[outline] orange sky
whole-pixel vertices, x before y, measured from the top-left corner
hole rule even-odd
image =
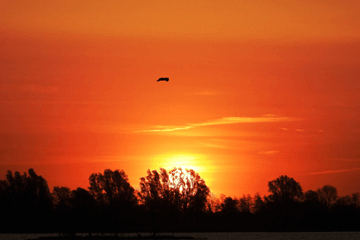
[[[303,190],[316,189],[326,184],[335,186],[341,196],[360,191],[360,80],[360,1],[354,1],[144,1],[12,1],[0,1],[0,177],[4,178],[7,170],[24,172],[30,167],[47,179],[50,186],[87,187],[89,174],[107,169],[124,169],[134,187],[138,187],[140,177],[146,176],[146,169],[171,168],[175,166],[191,167],[198,171],[213,192],[240,197],[244,194],[267,193],[267,183],[283,174],[288,175],[301,183]],[[170,77],[170,82],[155,82],[160,77]]]

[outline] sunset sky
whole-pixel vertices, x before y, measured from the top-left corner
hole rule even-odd
[[[4,179],[7,170],[24,172],[31,168],[44,177],[52,190],[53,186],[80,187],[87,188],[89,175],[107,169],[123,169],[129,177],[132,186],[138,187],[140,177],[146,176],[147,169],[171,169],[176,166],[192,168],[200,174],[214,193],[240,197],[244,194],[268,194],[267,182],[285,174],[299,182],[304,190],[314,190],[328,184],[337,188],[340,196],[360,191],[360,1],[229,1],[206,0],[122,1],[35,1],[0,0],[0,178]],[[170,82],[156,82],[159,77],[169,77]]]

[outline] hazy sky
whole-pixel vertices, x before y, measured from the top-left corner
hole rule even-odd
[[[31,168],[48,180],[49,186],[88,187],[89,174],[107,169],[124,169],[134,187],[138,187],[140,177],[145,176],[147,169],[170,168],[177,166],[192,168],[199,172],[214,193],[240,197],[244,194],[267,193],[267,182],[285,174],[301,183],[303,190],[314,190],[326,184],[335,186],[341,196],[360,191],[360,38],[360,1],[355,1],[173,1],[169,0],[159,1],[20,1],[0,1],[0,178],[4,178],[7,170],[24,172]],[[170,77],[170,82],[155,82],[160,77]]]

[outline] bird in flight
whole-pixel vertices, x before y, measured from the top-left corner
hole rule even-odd
[[[164,77],[160,78],[156,81],[158,82],[161,81],[165,81],[168,82],[169,80],[169,78],[162,78]]]

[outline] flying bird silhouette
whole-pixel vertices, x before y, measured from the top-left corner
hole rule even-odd
[[[168,82],[169,80],[169,78],[162,78],[164,77],[160,78],[156,81],[158,82],[161,81],[165,81]]]

